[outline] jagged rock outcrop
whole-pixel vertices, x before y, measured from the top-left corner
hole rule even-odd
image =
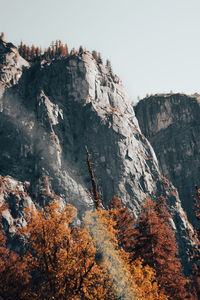
[[[177,187],[184,210],[186,211],[189,219],[194,225],[196,220],[193,209],[194,205],[192,198],[192,195],[195,191],[194,186],[196,184],[200,185],[199,170],[200,155],[199,151],[200,147],[200,104],[200,96],[197,94],[189,96],[182,94],[168,94],[166,95],[156,95],[140,101],[135,108],[136,115],[138,119],[140,126],[142,132],[149,140],[154,149],[159,161],[159,164],[163,174],[165,176]]]
[[[98,64],[89,52],[50,61],[41,61],[24,70],[18,83],[6,90],[1,98],[0,129],[1,150],[0,155],[0,173],[4,176],[9,175],[23,182],[30,181],[29,193],[32,197],[39,188],[38,181],[42,181],[46,175],[49,179],[50,186],[64,201],[71,202],[81,213],[92,207],[93,203],[88,193],[90,186],[90,180],[86,160],[86,146],[92,156],[92,161],[97,181],[101,189],[104,205],[115,194],[137,214],[143,201],[147,195],[153,197],[160,194],[168,196],[168,202],[173,218],[172,224],[177,230],[177,238],[180,246],[180,254],[186,258],[185,253],[192,243],[189,233],[192,229],[185,216],[181,206],[178,194],[172,184],[165,180],[160,173],[155,153],[148,141],[141,133],[131,104],[119,78],[101,64]]]
[[[20,56],[18,52],[16,47],[11,43],[8,43],[0,38],[0,97],[1,97],[6,87],[9,87],[17,83],[22,74],[23,68],[24,67],[28,67],[29,63]]]
[[[3,221],[4,228],[7,233],[8,240],[7,241],[8,247],[13,248],[17,251],[19,251],[20,244],[19,242],[19,236],[16,236],[17,230],[22,227],[26,225],[26,221],[24,217],[24,210],[28,207],[34,209],[35,205],[32,200],[28,193],[29,185],[30,187],[30,182],[25,182],[23,183],[14,179],[10,176],[6,176],[4,177],[0,176],[0,206],[4,205],[5,208],[2,213]],[[17,244],[15,241],[18,240]]]

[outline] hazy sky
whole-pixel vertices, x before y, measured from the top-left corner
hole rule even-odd
[[[9,0],[0,0],[0,31],[4,31],[6,40],[18,45],[22,39],[24,43],[47,47],[53,40],[60,39],[68,44],[69,48],[83,46],[88,50],[96,50],[102,54],[104,60],[110,59],[115,73],[119,75],[132,100],[136,100],[137,96],[144,97],[146,93],[169,92],[169,91],[191,93],[200,92],[200,0],[91,0]]]

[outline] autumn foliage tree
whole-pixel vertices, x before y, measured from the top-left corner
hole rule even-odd
[[[80,46],[78,51],[74,48],[72,48],[70,52],[67,44],[63,44],[61,40],[57,40],[51,42],[50,46],[43,50],[41,49],[43,48],[34,45],[30,46],[25,44],[21,41],[20,45],[18,47],[19,54],[26,60],[32,63],[43,60],[44,59],[48,61],[51,60],[55,59],[59,59],[63,57],[66,57],[75,55],[83,56],[81,55],[87,51],[82,47],[84,46]],[[93,50],[91,54],[98,64],[103,64],[103,60],[101,54],[95,50]],[[112,73],[112,68],[111,63],[108,59],[106,62],[106,67],[108,71]]]
[[[195,263],[193,267],[193,270],[191,278],[191,289],[194,295],[195,294],[197,296],[191,299],[200,299],[200,270],[199,263]],[[191,259],[197,261],[195,262],[199,262],[200,258],[200,229],[196,229],[195,231],[196,241],[196,248],[195,246],[191,254]],[[195,209],[195,213],[197,221],[200,221],[200,188],[196,185],[195,184],[196,194],[197,195],[192,195],[192,196],[194,203]]]
[[[185,287],[187,280],[183,277],[180,261],[177,257],[177,249],[174,234],[170,225],[170,216],[167,210],[164,197],[159,197],[155,203],[148,198],[142,207],[142,211],[137,221],[127,208],[123,206],[115,195],[111,201],[109,209],[105,209],[100,198],[89,153],[87,150],[87,161],[92,187],[91,194],[94,204],[93,210],[86,213],[81,226],[73,225],[76,215],[76,209],[68,203],[64,208],[61,204],[60,198],[51,191],[48,177],[44,176],[39,179],[39,189],[35,195],[43,208],[37,208],[33,207],[26,210],[26,218],[27,224],[19,231],[26,243],[26,249],[23,259],[6,248],[6,240],[3,230],[0,231],[0,299],[77,299],[84,299],[143,300],[187,299],[188,297]],[[4,184],[0,176],[0,193],[3,188]],[[59,47],[59,42],[55,48]]]
[[[119,247],[117,236],[117,229],[115,229],[116,222],[110,217],[109,211],[105,210],[99,207],[93,212],[88,212],[84,222],[91,233],[98,251],[102,256],[102,263],[107,270],[112,283],[113,289],[116,299],[139,299],[143,300],[150,299],[157,299],[164,300],[168,298],[165,295],[159,291],[159,288],[155,280],[155,271],[151,267],[142,265],[142,261],[138,259],[131,261],[129,254]]]
[[[25,59],[31,62],[38,61],[36,60],[44,59],[48,60],[61,57],[67,57],[69,54],[68,47],[66,43],[64,46],[60,40],[56,40],[56,42],[52,42],[50,46],[46,49],[43,52],[41,47],[37,47],[34,45],[33,45],[30,47],[22,42],[22,40],[18,48],[19,54]]]
[[[114,227],[117,231],[117,238],[119,246],[123,248],[126,252],[131,252],[133,249],[135,245],[135,240],[136,230],[134,226],[136,223],[136,218],[132,215],[127,207],[124,207],[117,197],[114,195],[112,199],[109,203],[109,213],[111,218],[115,221],[115,225]]]
[[[86,229],[74,227],[69,227],[76,214],[75,208],[69,205],[61,209],[58,203],[51,202],[49,206],[41,210],[38,209],[29,213],[27,218],[28,224],[22,229],[21,233],[27,236],[29,244],[29,249],[24,257],[28,267],[28,271],[33,274],[32,286],[28,292],[28,296],[33,299],[109,299],[111,286],[107,273],[104,268],[98,265],[95,260],[96,250],[94,244],[90,235]]]
[[[191,295],[190,299],[193,300],[199,300],[200,298],[200,270],[198,266],[196,265],[198,264],[194,264],[193,267],[192,273],[191,276],[191,280],[189,286],[190,291]]]
[[[187,293],[185,288],[187,281],[183,275],[180,260],[177,256],[177,248],[174,233],[171,228],[170,223],[170,216],[166,208],[165,200],[162,196],[156,204],[151,199],[147,198],[142,208],[142,212],[139,218],[135,239],[135,244],[133,251],[132,259],[134,260],[140,257],[143,259],[143,264],[151,266],[156,271],[156,275],[161,291],[170,297],[170,299],[175,299],[179,300],[187,298]]]
[[[132,261],[130,255],[124,249],[130,248],[130,244],[127,244],[127,238],[131,239],[134,232],[132,225],[136,218],[132,218],[127,208],[123,208],[117,197],[115,195],[110,204],[110,210],[104,210],[98,191],[97,184],[95,178],[90,155],[87,149],[87,163],[92,185],[92,191],[91,195],[95,205],[95,209],[94,212],[88,212],[84,222],[91,233],[93,237],[98,251],[101,255],[104,264],[112,281],[114,291],[117,299],[158,299],[163,300],[168,298],[161,292],[160,292],[157,284],[155,280],[155,272],[151,267],[142,265],[142,261],[139,259]]]
[[[3,300],[24,299],[25,294],[25,290],[27,289],[29,283],[30,277],[26,269],[26,264],[20,257],[20,256],[6,247],[6,236],[4,230],[3,232],[2,224],[0,221],[0,299]],[[4,204],[0,208],[0,220],[2,220],[2,212],[7,208]]]

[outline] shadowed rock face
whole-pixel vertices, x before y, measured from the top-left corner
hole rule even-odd
[[[6,90],[0,100],[1,105],[0,122],[0,139],[1,143],[0,160],[0,173],[4,176],[9,175],[23,182],[30,181],[29,194],[34,198],[34,192],[39,189],[38,180],[48,176],[51,188],[62,198],[63,202],[69,202],[78,208],[80,213],[92,208],[93,204],[88,192],[91,188],[89,175],[86,160],[86,146],[91,156],[97,182],[101,189],[104,205],[115,193],[136,215],[140,208],[141,204],[148,195],[152,197],[161,194],[169,197],[168,203],[173,219],[172,223],[177,232],[177,237],[180,247],[180,254],[186,258],[185,253],[192,243],[188,232],[192,230],[181,207],[177,191],[170,182],[166,181],[161,175],[155,154],[147,139],[142,135],[131,104],[119,78],[103,66],[95,61],[90,53],[86,52],[80,55],[76,55],[48,62],[44,61],[36,63],[29,68],[24,69],[23,73],[18,83]]]
[[[183,207],[187,212],[189,220],[195,225],[195,218],[192,206],[193,208],[192,194],[194,194],[194,188],[195,184],[200,184],[200,180],[199,176],[200,170],[199,164],[200,158],[200,114],[199,97],[198,95],[188,96],[181,94],[173,94],[171,95],[167,95],[153,96],[147,99],[140,101],[135,108],[135,112],[140,125],[141,130],[151,143],[158,158],[160,167],[163,174],[177,187]]]

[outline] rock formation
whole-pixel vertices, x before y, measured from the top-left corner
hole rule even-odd
[[[200,155],[199,151],[200,147],[200,118],[199,120],[200,112],[200,96],[197,94],[189,96],[182,94],[170,94],[166,95],[156,95],[145,99],[139,102],[135,108],[136,115],[140,125],[141,130],[148,139],[153,147],[158,158],[162,174],[170,180],[178,190],[183,207],[187,214],[190,221],[195,225],[195,218],[193,210],[194,204],[192,200],[192,193],[193,195],[195,190],[194,188],[195,184],[200,184],[199,171],[199,167]]]
[[[85,52],[49,61],[42,60],[35,63],[31,66],[23,60],[15,50],[16,62],[12,70],[12,78],[22,76],[11,83],[5,69],[4,78],[8,78],[9,87],[5,89],[0,101],[1,110],[0,115],[0,139],[1,143],[0,160],[0,175],[5,176],[10,176],[21,182],[30,182],[28,191],[32,198],[37,200],[40,205],[44,205],[41,199],[37,198],[41,183],[48,177],[49,188],[62,198],[63,202],[69,202],[78,208],[80,213],[92,208],[93,203],[88,193],[91,187],[86,158],[86,147],[91,155],[94,170],[98,185],[101,189],[104,206],[115,193],[135,214],[140,210],[140,206],[146,196],[155,197],[160,194],[168,196],[168,204],[173,218],[172,225],[177,231],[177,239],[179,243],[180,255],[185,258],[186,251],[191,247],[192,241],[189,233],[192,229],[186,218],[181,206],[178,194],[174,186],[161,175],[155,154],[150,144],[141,132],[131,104],[119,78],[110,70],[95,60],[89,52]],[[0,54],[5,57],[12,54],[6,52],[7,46]],[[15,65],[21,65],[21,70]],[[21,75],[22,65],[24,67]],[[4,70],[4,66],[0,67]]]
[[[11,43],[8,43],[0,38],[0,97],[1,97],[6,87],[9,87],[17,83],[22,74],[23,68],[24,67],[28,67],[29,63],[20,56],[18,52],[16,47]]]
[[[24,209],[28,208],[34,208],[35,206],[31,198],[28,193],[28,189],[30,184],[28,181],[23,183],[16,180],[9,176],[4,177],[0,176],[0,205],[4,204],[6,205],[4,210],[2,213],[4,230],[7,232],[8,241],[7,245],[9,248],[13,248],[17,251],[20,251],[20,246],[21,244],[19,240],[19,236],[16,235],[18,229],[27,224],[24,218]]]

